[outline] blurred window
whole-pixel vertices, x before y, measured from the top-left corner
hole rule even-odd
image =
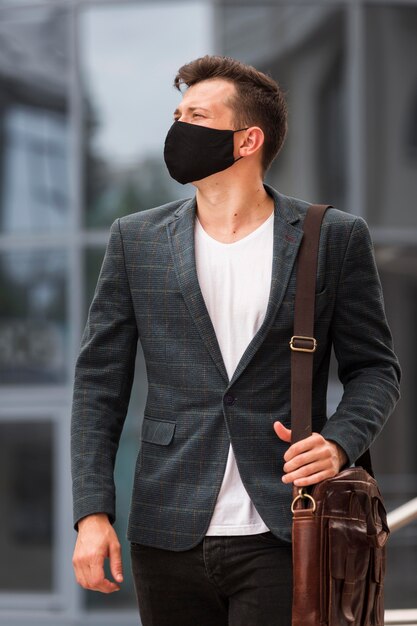
[[[222,4],[217,8],[219,31],[218,37],[222,44],[222,52],[256,66],[277,80],[286,94],[289,119],[287,138],[278,158],[274,161],[267,175],[267,181],[287,195],[331,204],[346,211],[347,152],[346,67],[347,60],[346,19],[347,12],[344,6],[337,3],[333,6],[311,2],[303,6],[279,3],[244,5]]]
[[[417,2],[415,6],[368,6],[365,11],[366,43],[365,67],[366,81],[366,125],[367,169],[366,182],[367,194],[366,201],[367,219],[372,226],[384,228],[389,235],[389,229],[413,229],[417,240],[417,212],[412,199],[417,197],[416,141],[417,137],[417,64],[409,60],[417,58]]]
[[[66,254],[61,251],[16,250],[12,252],[0,252],[0,293],[5,295],[0,300],[0,384],[13,385],[56,384],[65,382],[66,376],[67,323],[66,304]]]
[[[1,177],[3,181],[0,213],[1,219],[1,231],[13,233],[25,232],[36,233],[45,233],[63,230],[68,224],[68,198],[67,193],[68,157],[67,152],[68,144],[66,116],[61,113],[16,104],[8,108],[4,115],[4,129],[3,160]]]
[[[173,113],[182,96],[173,87],[174,76],[181,65],[212,50],[212,9],[209,2],[177,2],[134,5],[121,3],[92,8],[82,14],[81,29],[81,69],[84,94],[85,163],[84,189],[85,223],[88,228],[107,228],[116,217],[162,204],[195,193],[192,187],[185,188],[170,178],[163,160],[163,147],[165,136],[173,121]]]
[[[385,609],[415,609],[417,605],[416,599],[417,577],[417,520],[391,534],[387,543],[387,564],[385,586]],[[378,481],[382,490],[388,510],[393,510],[416,497],[417,473],[398,474],[398,470],[394,475],[388,475],[378,474]],[[410,441],[412,433],[404,434]],[[392,454],[394,446],[393,445],[387,454]],[[410,465],[406,468],[410,471]],[[394,430],[394,437],[397,438]]]
[[[0,232],[9,233],[44,234],[65,230],[69,222],[68,188],[69,144],[67,112],[68,68],[68,9],[62,6],[53,5],[5,12],[0,17],[0,62]]]
[[[417,160],[417,84],[414,90],[414,92],[410,99],[408,114],[408,118],[405,123],[405,136],[404,138],[405,142],[406,150],[411,159]],[[417,83],[417,77],[415,82]]]
[[[52,466],[53,451],[52,442],[52,423],[19,421],[0,421],[0,499],[1,503],[0,528],[0,551],[2,563],[0,570],[0,592],[11,591],[39,592],[51,591],[53,586],[52,566],[53,560],[53,512],[52,495],[53,489]]]
[[[56,521],[63,516],[64,501],[56,496],[65,490],[61,477],[70,475],[67,456],[57,454],[62,441],[55,436],[61,418],[68,419],[68,373],[73,359],[69,339],[74,320],[69,318],[68,284],[76,285],[74,270],[69,277],[70,261],[74,259],[75,238],[67,235],[72,232],[74,195],[70,194],[70,159],[73,154],[69,108],[70,83],[70,3],[55,2],[0,1],[0,393],[2,399],[0,405],[0,550],[3,566],[0,572],[0,606],[22,611],[35,606],[44,609],[53,605],[55,611],[64,604],[62,591],[69,579],[68,568],[63,558],[70,558],[68,547],[55,542]],[[0,624],[10,624],[10,611],[4,619],[0,612]],[[55,410],[50,419],[45,414],[45,408]],[[77,290],[71,289],[73,302],[77,301]],[[58,528],[58,536],[63,537],[62,529]]]

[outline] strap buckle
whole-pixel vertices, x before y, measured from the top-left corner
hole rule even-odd
[[[317,342],[314,337],[298,336],[293,336],[290,341],[289,344],[292,351],[299,352],[314,353],[317,348]]]

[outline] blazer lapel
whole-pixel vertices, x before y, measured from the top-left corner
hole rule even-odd
[[[292,272],[303,235],[302,229],[294,226],[300,219],[298,213],[292,208],[291,199],[275,190],[268,185],[263,184],[267,191],[274,199],[274,220],[273,253],[271,286],[267,308],[263,322],[244,352],[236,368],[229,385],[233,384],[247,366],[264,340],[275,318],[280,307]]]
[[[194,231],[194,221],[196,209],[196,200],[194,198],[180,206],[174,214],[174,219],[167,224],[167,232],[176,273],[181,291],[192,318],[216,366],[227,383],[229,380],[216,335],[199,285],[196,267],[195,256]]]
[[[196,208],[196,199],[192,198],[180,206],[174,214],[174,218],[166,226],[178,282],[191,316],[215,364],[222,376],[230,387],[244,370],[265,338],[282,302],[295,261],[303,234],[301,229],[294,226],[299,220],[299,214],[292,208],[291,199],[279,193],[270,186],[265,184],[265,188],[274,200],[274,220],[273,253],[271,286],[267,308],[263,322],[243,354],[230,381],[228,377],[215,332],[199,285],[195,262],[194,223]]]

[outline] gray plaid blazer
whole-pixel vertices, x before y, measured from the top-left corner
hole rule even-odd
[[[291,539],[291,487],[282,483],[283,455],[288,445],[280,441],[273,431],[273,422],[278,419],[290,427],[290,339],[292,332],[295,285],[295,260],[302,237],[302,223],[309,203],[283,195],[265,184],[275,203],[272,279],[268,307],[262,325],[245,350],[230,381],[197,279],[194,249],[195,198],[174,202],[115,220],[83,336],[75,374],[72,421],[72,466],[75,527],[80,518],[96,512],[106,512],[113,523],[115,517],[114,462],[130,397],[138,338],[143,348],[149,384],[143,422],[141,448],[137,458],[127,537],[131,541],[177,551],[192,548],[202,539],[209,524],[224,473],[230,441],[233,446],[242,481],[260,515],[273,533],[287,541]],[[400,373],[384,311],[382,294],[368,229],[364,220],[334,209],[328,209],[322,227],[317,278],[315,335],[319,344],[314,360],[313,429],[343,446],[352,464],[376,437],[399,398]],[[330,354],[333,344],[345,393],[335,413],[326,418],[326,394]]]

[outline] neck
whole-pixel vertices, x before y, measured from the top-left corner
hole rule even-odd
[[[255,228],[270,215],[274,207],[274,201],[265,190],[261,178],[249,179],[245,181],[237,177],[232,180],[228,180],[226,185],[218,181],[209,182],[207,178],[203,184],[198,184],[196,196],[198,218],[204,228],[225,237],[236,235],[246,232],[250,227]]]

